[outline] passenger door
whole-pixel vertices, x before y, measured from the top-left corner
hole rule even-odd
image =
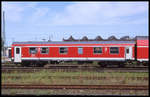
[[[126,47],[125,50],[125,55],[126,59],[132,59],[132,47]]]
[[[14,52],[14,62],[21,62],[21,47],[15,47]]]

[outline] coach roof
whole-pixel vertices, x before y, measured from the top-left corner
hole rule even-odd
[[[136,36],[136,39],[139,40],[148,40],[149,38],[149,36]]]
[[[70,41],[66,42],[62,41],[53,41],[49,42],[45,41],[28,41],[26,42],[13,42],[13,44],[135,44],[135,41],[76,41],[74,42]]]

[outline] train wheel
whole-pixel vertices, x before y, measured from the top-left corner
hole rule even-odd
[[[31,64],[29,62],[23,61],[21,64],[22,67],[27,67]]]
[[[148,66],[148,62],[142,62],[143,67],[144,66]]]
[[[107,67],[107,63],[105,62],[99,62],[97,63],[101,66],[99,67]]]
[[[117,63],[118,67],[123,68],[121,67],[125,67],[126,63],[127,62],[119,62]]]
[[[36,64],[38,65],[36,66],[40,67],[44,67],[44,65],[48,64],[45,62],[40,62]]]
[[[82,65],[83,63],[84,65],[84,61],[78,61],[78,64]]]
[[[101,67],[107,67],[107,65],[105,64],[101,64]]]
[[[120,63],[118,66],[118,67],[122,67],[120,68],[125,67],[125,64],[124,63]]]

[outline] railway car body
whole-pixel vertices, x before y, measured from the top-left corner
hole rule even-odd
[[[99,61],[100,63],[111,62],[122,62],[130,60],[137,60],[142,62],[143,61],[148,61],[149,53],[148,37],[140,37],[140,36],[136,38],[136,41],[131,40],[129,41],[81,41],[57,42],[33,42],[14,42],[12,45],[12,59],[13,59],[15,63],[22,63],[27,64],[31,63],[35,64],[39,63],[40,65],[40,62],[45,63],[53,61]]]
[[[140,61],[148,61],[149,55],[149,42],[148,37],[137,37],[137,60]]]

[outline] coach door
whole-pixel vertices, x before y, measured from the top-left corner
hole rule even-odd
[[[125,52],[126,59],[132,59],[132,47],[126,47]]]
[[[21,47],[15,47],[14,54],[14,62],[21,62]]]

